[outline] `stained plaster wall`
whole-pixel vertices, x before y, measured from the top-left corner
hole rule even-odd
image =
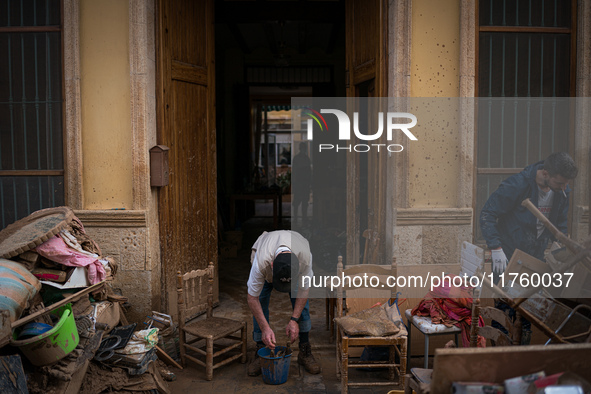
[[[419,141],[415,143],[405,142],[406,151],[396,163],[397,198],[396,227],[394,233],[394,252],[400,264],[420,264],[451,263],[459,261],[461,241],[472,241],[472,209],[464,204],[466,196],[461,195],[462,171],[464,170],[462,136],[459,126],[461,113],[457,100],[443,101],[447,97],[458,97],[460,93],[460,0],[454,0],[442,2],[434,0],[390,2],[390,25],[397,29],[390,33],[391,65],[396,67],[390,74],[390,95],[407,96],[418,98],[439,98],[436,110],[432,105],[427,112],[424,103],[409,109],[420,121],[413,129]],[[409,47],[407,52],[395,49]]]
[[[71,179],[80,179],[68,184],[69,202],[85,226],[87,232],[100,246],[104,255],[112,256],[119,265],[113,286],[120,289],[133,306],[127,316],[132,321],[141,321],[151,310],[160,309],[160,270],[157,201],[157,191],[149,187],[149,148],[156,144],[156,130],[154,4],[153,0],[105,0],[100,2],[91,0],[64,0],[66,26],[64,36],[65,46],[66,106],[68,170]]]
[[[473,222],[474,138],[474,110],[469,99],[460,101],[460,107],[451,111],[450,123],[460,125],[450,129],[436,127],[443,123],[435,117],[416,111],[420,122],[416,129],[420,146],[411,145],[396,161],[396,166],[393,170],[395,187],[396,221],[393,250],[400,264],[459,262],[460,243],[465,240],[471,241],[473,236]],[[390,62],[389,89],[391,96],[434,97],[474,97],[475,67],[475,3],[470,0],[457,0],[441,2],[430,0],[404,0],[389,2],[390,27],[395,27],[389,33]],[[590,1],[578,0],[577,40],[577,92],[578,102],[575,130],[575,159],[581,171],[574,184],[572,229],[574,238],[581,241],[589,235],[589,171],[591,160],[588,153],[590,144],[589,99],[591,92],[591,53],[589,44],[591,24]]]

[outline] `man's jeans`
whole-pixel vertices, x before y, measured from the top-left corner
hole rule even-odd
[[[273,285],[271,283],[265,282],[261,293],[259,299],[265,318],[269,323],[269,306],[271,293],[273,289]],[[299,322],[299,328],[300,332],[309,332],[311,329],[311,323],[309,311],[309,302],[308,300],[301,314]],[[255,318],[253,316],[253,340],[256,342],[262,342],[262,332]],[[291,291],[289,294],[292,306],[292,311],[295,305],[296,298],[291,298]]]

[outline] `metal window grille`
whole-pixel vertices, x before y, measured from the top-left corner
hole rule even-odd
[[[62,108],[63,104],[62,71],[62,6],[60,0],[7,0],[0,3],[0,227],[1,228],[39,209],[65,204]]]
[[[477,91],[479,98],[477,132],[477,162],[475,224],[476,241],[482,241],[478,219],[481,209],[491,193],[495,191],[502,180],[557,151],[572,151],[572,122],[570,115],[549,106],[541,101],[528,103],[515,100],[482,100],[483,98],[540,97],[565,97],[574,96],[575,84],[575,42],[576,0],[480,0],[478,4],[478,17]]]

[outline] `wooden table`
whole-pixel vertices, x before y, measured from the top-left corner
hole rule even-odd
[[[241,200],[266,200],[273,199],[273,220],[274,228],[278,229],[282,219],[282,195],[280,190],[267,190],[269,191],[250,192],[240,193],[231,195],[230,200],[230,229],[235,229],[235,223],[236,201]]]

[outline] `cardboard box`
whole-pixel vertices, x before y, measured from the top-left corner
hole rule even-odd
[[[90,286],[87,276],[86,267],[77,267],[73,269],[71,274],[64,284],[48,281],[40,281],[41,283],[56,287],[62,289],[86,287]]]

